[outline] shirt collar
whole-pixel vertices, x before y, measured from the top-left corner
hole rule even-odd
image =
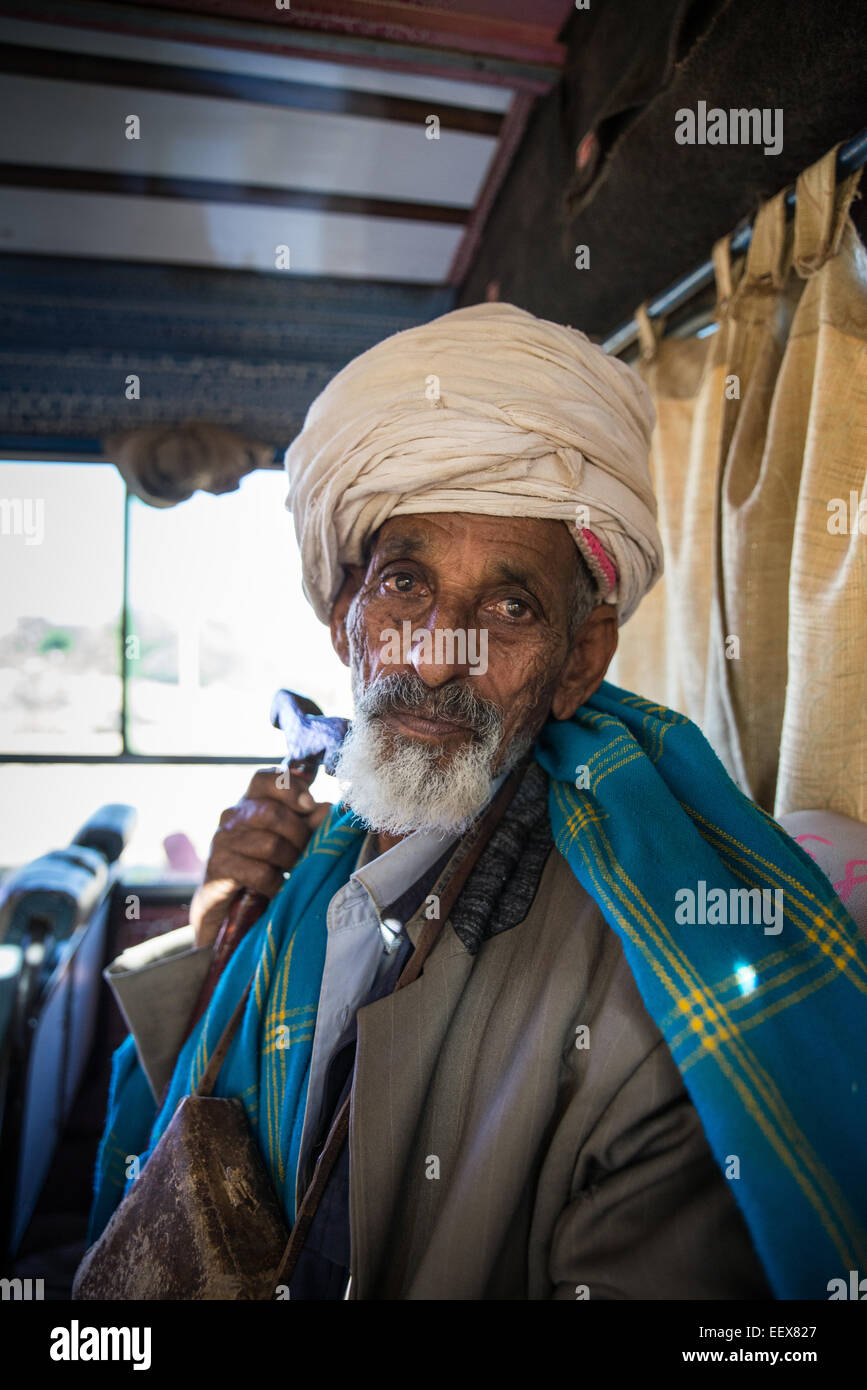
[[[359,882],[366,889],[380,913],[416,882],[443,854],[447,848],[457,842],[458,836],[433,830],[416,830],[380,855],[376,855],[376,836],[369,831],[362,844],[357,867],[350,879]],[[506,777],[504,772],[492,780],[486,805],[499,789]]]

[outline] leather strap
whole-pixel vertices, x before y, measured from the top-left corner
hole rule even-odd
[[[268,908],[269,899],[263,895],[249,890],[241,890],[233,900],[215,941],[211,963],[186,1027],[184,1042],[188,1039],[194,1028],[206,1010],[217,985],[229,960],[242,939]]]
[[[454,867],[440,896],[439,918],[425,921],[415,947],[394,988],[394,993],[417,979],[468,877],[513,797],[530,760],[529,752],[504,782],[485,813],[467,835],[453,858]],[[302,1200],[275,1280],[276,1284],[285,1284],[291,1279],[318,1206],[349,1129],[351,1089],[334,1120],[316,1164],[312,1178]]]
[[[221,1067],[235,1033],[241,1022],[255,977],[255,972],[249,981],[243,994],[231,1016],[207,1064],[195,1093],[196,1095],[206,1097],[211,1095]]]

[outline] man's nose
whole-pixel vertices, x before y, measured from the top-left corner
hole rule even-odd
[[[414,624],[408,662],[430,688],[438,688],[456,677],[468,674],[470,667],[469,657],[472,646],[469,628],[470,614],[460,605],[439,606],[428,615],[427,621]]]

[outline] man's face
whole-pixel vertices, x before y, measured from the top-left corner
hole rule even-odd
[[[352,570],[335,606],[331,628],[336,648],[352,668],[355,720],[336,774],[350,784],[345,799],[374,828],[397,836],[421,827],[460,832],[488,799],[491,777],[516,765],[549,715],[568,718],[586,696],[585,689],[598,663],[579,659],[586,622],[576,634],[570,621],[577,598],[588,612],[595,601],[589,584],[582,584],[578,553],[568,530],[560,521],[446,513],[390,518],[378,532],[366,567]],[[608,636],[616,645],[616,618],[607,623]]]

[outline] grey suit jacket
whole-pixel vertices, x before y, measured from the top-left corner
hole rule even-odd
[[[351,1297],[362,1299],[736,1299],[772,1297],[731,1188],[711,1154],[703,1130],[666,1043],[644,1007],[617,937],[558,851],[552,850],[525,921],[487,940],[473,957],[447,923],[418,981],[358,1012],[358,1048],[350,1120]],[[415,941],[423,919],[419,913],[407,926]]]

